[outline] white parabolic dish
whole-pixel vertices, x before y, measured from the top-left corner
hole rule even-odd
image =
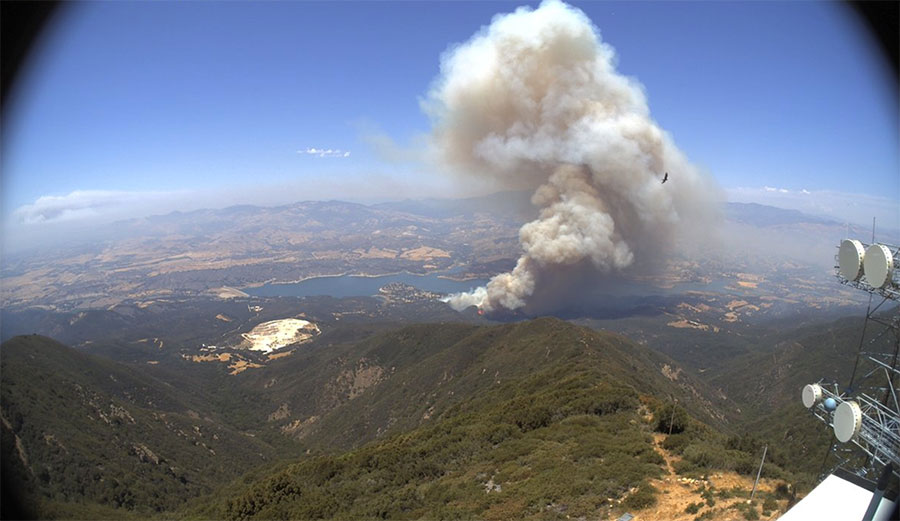
[[[850,239],[844,239],[840,245],[838,258],[840,274],[845,278],[851,281],[857,281],[862,273],[864,255],[865,251],[862,245],[859,241]]]
[[[836,438],[841,442],[844,443],[857,436],[860,430],[862,422],[862,413],[858,404],[853,401],[845,401],[840,404],[834,414],[833,421],[833,427]]]
[[[876,288],[882,288],[891,283],[893,268],[893,257],[890,251],[886,246],[879,244],[873,244],[866,250],[865,255],[864,267],[866,280],[872,286]]]
[[[803,404],[806,408],[810,408],[817,404],[822,399],[822,388],[817,384],[807,384],[802,391],[802,400]]]

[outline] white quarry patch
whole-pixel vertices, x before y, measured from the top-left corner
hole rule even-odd
[[[242,337],[250,344],[249,350],[266,352],[267,353],[288,345],[305,342],[320,332],[317,324],[304,320],[291,318],[271,321],[259,324],[247,333],[242,333]]]

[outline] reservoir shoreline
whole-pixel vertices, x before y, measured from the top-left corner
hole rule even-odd
[[[441,273],[416,274],[406,271],[380,275],[346,273],[335,275],[309,277],[293,282],[266,282],[256,286],[244,286],[239,289],[252,296],[291,296],[300,297],[325,295],[335,297],[370,296],[377,294],[379,288],[389,283],[396,282],[407,284],[422,290],[438,293],[453,293],[467,291],[487,283],[487,279],[456,279]]]

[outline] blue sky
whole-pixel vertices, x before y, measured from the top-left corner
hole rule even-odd
[[[387,136],[410,152],[431,126],[418,104],[439,72],[440,53],[468,38],[497,13],[510,12],[523,3],[457,2],[280,3],[174,2],[92,2],[66,6],[36,51],[3,120],[2,165],[2,216],[8,225],[39,218],[51,221],[241,203],[274,204],[321,198],[368,200],[466,192],[419,162],[395,160],[373,143],[373,135]],[[714,177],[731,200],[756,201],[864,222],[872,212],[900,227],[900,168],[896,82],[853,15],[839,4],[815,2],[631,2],[576,3],[598,27],[603,40],[617,49],[620,71],[644,84],[652,115],[694,163]],[[312,148],[332,153],[305,153]]]

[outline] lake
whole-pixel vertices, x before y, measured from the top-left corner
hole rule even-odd
[[[396,282],[407,284],[422,290],[440,293],[455,293],[467,291],[487,283],[487,279],[476,279],[460,281],[443,278],[438,274],[418,275],[407,273],[370,277],[365,276],[347,275],[319,277],[307,279],[300,282],[284,284],[267,284],[259,287],[242,289],[246,294],[263,297],[282,296],[300,297],[325,295],[335,297],[371,296],[378,294],[378,290],[386,284]]]
[[[248,295],[263,297],[284,297],[331,296],[335,298],[377,295],[380,288],[389,283],[398,282],[407,284],[422,290],[446,294],[464,292],[486,284],[489,279],[475,279],[460,281],[443,278],[447,272],[436,274],[420,275],[405,273],[371,277],[367,276],[347,275],[317,277],[294,283],[268,284],[259,287],[242,289]],[[704,291],[727,294],[756,294],[760,291],[755,289],[729,287],[732,281],[726,279],[716,280],[709,284],[694,282],[679,283],[670,288],[663,288],[627,280],[617,281],[613,279],[606,279],[597,287],[581,288],[588,294],[593,293],[607,297],[662,296],[682,294],[688,291]]]

